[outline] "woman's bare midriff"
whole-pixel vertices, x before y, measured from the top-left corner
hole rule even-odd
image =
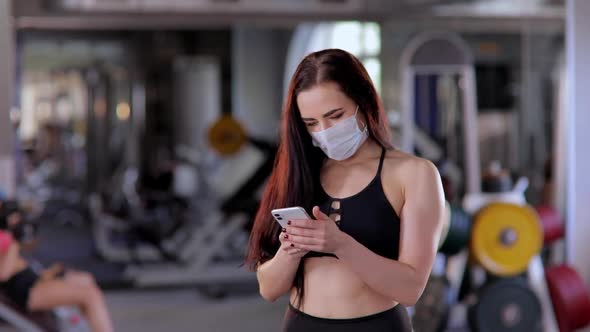
[[[340,261],[333,257],[310,257],[302,261],[304,268],[304,295],[301,310],[307,314],[318,317],[327,318],[354,318],[366,316],[387,310],[395,306],[397,302],[393,301],[371,289]],[[290,300],[292,304],[297,305],[295,287],[291,292]]]

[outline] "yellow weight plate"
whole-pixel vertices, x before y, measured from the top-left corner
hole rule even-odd
[[[237,153],[246,142],[247,138],[245,131],[239,122],[229,115],[223,115],[209,130],[208,135],[209,143],[214,150],[223,155],[231,155]]]
[[[472,232],[470,246],[473,255],[476,261],[491,273],[500,276],[512,276],[520,274],[527,269],[530,259],[540,251],[543,243],[543,231],[536,211],[531,207],[505,203],[492,203],[481,209],[475,217]]]

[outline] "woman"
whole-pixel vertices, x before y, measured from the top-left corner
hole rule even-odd
[[[282,126],[279,149],[274,168],[264,193],[251,235],[247,264],[256,271],[261,295],[270,302],[289,292],[290,303],[284,318],[284,331],[412,331],[405,307],[413,305],[421,296],[433,264],[442,223],[444,196],[438,171],[430,162],[394,149],[391,144],[391,135],[384,112],[375,89],[366,71],[358,59],[343,50],[330,49],[310,54],[302,60],[291,80]],[[292,220],[284,230],[271,216],[271,209],[300,206],[313,213],[314,220]]]
[[[109,332],[113,331],[112,323],[101,291],[90,274],[83,272],[65,271],[62,265],[56,264],[39,274],[34,271],[29,264],[20,254],[21,243],[17,240],[18,236],[14,235],[17,239],[13,239],[6,251],[0,253],[0,287],[10,299],[25,310],[32,311],[41,311],[50,310],[60,306],[78,306],[86,317],[92,330],[96,332]],[[0,230],[14,234],[18,234],[17,228],[22,221],[22,214],[15,205],[8,202],[0,202]]]

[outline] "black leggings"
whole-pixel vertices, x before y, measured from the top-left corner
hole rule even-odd
[[[359,332],[357,331],[368,332],[376,331],[383,332],[411,332],[412,328],[408,314],[406,310],[402,305],[398,305],[388,310],[367,316],[356,318],[338,319],[322,318],[309,315],[297,309],[290,303],[285,315],[283,325],[283,332],[329,332],[333,331],[344,332]]]

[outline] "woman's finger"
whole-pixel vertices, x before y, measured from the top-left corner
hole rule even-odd
[[[281,232],[280,232],[278,237],[280,242],[282,243],[283,241],[283,239],[285,239],[284,235],[286,234],[287,230],[286,228],[282,228]]]
[[[317,238],[311,237],[306,237],[289,234],[286,234],[286,239],[295,244],[306,244],[317,245],[323,243],[323,240]]]
[[[307,237],[317,237],[318,234],[316,229],[305,228],[288,226],[286,230],[283,234],[287,233],[289,235],[293,235]]]
[[[315,228],[319,227],[319,223],[315,220],[305,219],[296,219],[294,220],[289,220],[287,224],[290,226],[294,227],[307,228]]]

